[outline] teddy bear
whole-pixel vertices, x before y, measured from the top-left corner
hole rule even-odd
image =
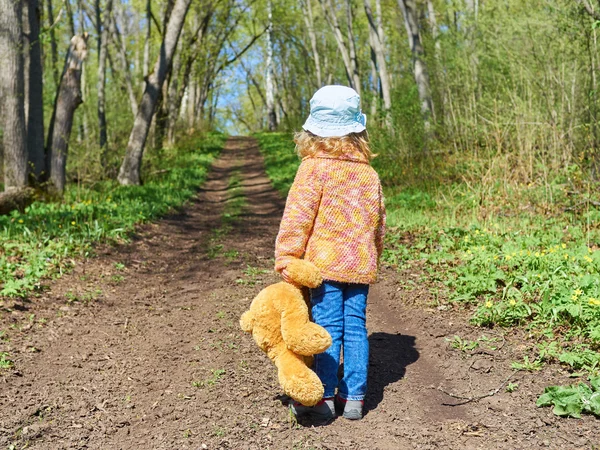
[[[322,278],[316,266],[305,260],[297,259],[291,261],[286,268],[290,278],[295,284],[283,281],[266,287],[254,298],[249,309],[241,316],[240,325],[243,331],[251,333],[258,346],[274,363],[278,370],[278,380],[285,394],[304,405],[313,406],[321,400],[324,393],[324,388],[319,378],[309,367],[312,355],[324,352],[332,343],[331,336],[324,328],[310,321],[308,308],[302,287],[317,288],[322,282]]]

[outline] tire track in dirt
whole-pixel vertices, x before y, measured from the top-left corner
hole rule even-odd
[[[485,392],[499,385],[510,371],[510,359],[517,359],[520,334],[494,355],[467,355],[449,348],[445,339],[457,334],[474,340],[483,331],[467,326],[465,312],[432,308],[426,285],[411,291],[399,286],[398,279],[416,274],[385,269],[370,295],[368,314],[371,354],[366,417],[357,423],[339,419],[324,427],[303,427],[295,424],[282,404],[274,367],[239,328],[238,318],[261,288],[279,280],[273,273],[273,246],[284,203],[267,180],[255,140],[231,137],[196,199],[180,212],[140,229],[130,244],[102,250],[99,257],[79,262],[72,273],[51,284],[51,290],[21,313],[2,317],[3,326],[13,322],[23,329],[9,343],[17,368],[0,379],[0,447],[41,449],[353,449],[587,448],[600,440],[593,418],[576,422],[558,421],[546,410],[534,409],[540,374],[522,374],[518,392],[506,393],[464,406],[444,406],[456,401],[435,389],[439,386],[456,393]],[[244,200],[242,214],[224,214],[241,195],[230,183],[239,173]],[[48,321],[26,324],[30,313]],[[544,380],[558,377],[550,368],[543,375]],[[81,299],[65,305],[66,298]]]

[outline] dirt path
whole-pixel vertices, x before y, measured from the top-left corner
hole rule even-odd
[[[240,331],[237,320],[261,287],[278,280],[272,272],[273,244],[284,203],[266,179],[255,141],[245,138],[231,138],[198,196],[184,211],[141,229],[131,244],[101,251],[100,257],[78,262],[73,272],[50,285],[50,290],[21,310],[1,316],[2,330],[10,326],[9,340],[0,341],[0,350],[9,350],[16,364],[14,369],[0,373],[0,448],[35,449],[472,449],[591,448],[600,441],[595,419],[559,420],[547,409],[536,409],[534,400],[547,382],[566,379],[559,369],[551,367],[535,373],[521,372],[509,380],[519,385],[512,394],[501,388],[495,396],[461,406],[447,406],[459,402],[436,388],[466,396],[483,394],[500,387],[511,373],[510,361],[519,360],[523,335],[470,328],[465,312],[433,307],[429,292],[419,281],[420,273],[399,273],[387,268],[370,295],[369,322],[371,348],[370,382],[366,417],[358,423],[339,419],[324,427],[305,427],[294,424],[281,401],[274,368],[249,337]],[[446,341],[456,335],[473,340],[483,335],[490,343],[484,350],[454,349]],[[408,290],[400,281],[413,280],[414,289]]]

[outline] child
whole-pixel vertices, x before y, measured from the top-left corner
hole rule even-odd
[[[385,212],[380,180],[369,162],[374,156],[369,149],[365,115],[360,112],[360,97],[353,89],[342,86],[325,86],[316,92],[310,102],[310,115],[303,127],[304,131],[296,134],[294,141],[302,161],[288,196],[276,243],[276,270],[289,282],[286,266],[293,258],[303,258],[315,264],[320,270],[325,281],[319,288],[311,290],[311,305],[313,320],[330,332],[333,344],[326,352],[315,356],[313,368],[324,384],[324,399],[313,408],[294,403],[292,410],[295,415],[327,420],[334,418],[336,407],[347,419],[362,419],[363,401],[366,392],[369,351],[366,326],[366,304],[369,285],[376,280],[378,261],[382,251],[385,228]],[[338,370],[342,346],[344,373],[338,385]]]

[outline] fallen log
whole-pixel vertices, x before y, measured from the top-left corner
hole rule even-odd
[[[35,197],[35,189],[28,187],[24,187],[20,188],[12,188],[4,192],[0,192],[0,215],[5,215],[16,209],[22,211],[34,201]]]

